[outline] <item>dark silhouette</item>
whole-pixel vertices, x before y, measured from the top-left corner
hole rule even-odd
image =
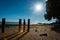
[[[60,14],[59,16],[60,12],[60,0],[48,0],[46,3],[46,10],[47,14],[45,14],[45,19],[50,20],[52,19],[50,18],[55,18],[59,20],[60,20]]]
[[[25,32],[25,29],[26,23],[24,18],[23,22],[24,20],[23,25],[23,32]]]
[[[21,32],[21,31],[22,19],[19,19],[19,32]]]
[[[27,31],[29,32],[30,28],[30,19],[28,19],[28,27]]]
[[[4,33],[5,22],[5,18],[2,18],[2,33]]]
[[[45,34],[40,34],[40,36],[46,36],[47,37],[48,36],[47,33],[43,33]]]
[[[42,37],[47,37],[48,36],[47,33],[43,33],[45,34],[40,34],[40,35],[42,38],[42,40],[45,38]]]
[[[35,32],[37,32],[38,31],[36,26],[35,28]]]
[[[52,19],[50,18],[54,18],[55,19],[56,18],[57,19],[56,22],[58,25],[54,25],[54,28],[51,29],[54,29],[56,32],[56,30],[59,31],[60,27],[59,28],[60,24],[60,0],[48,0],[46,3],[46,12],[48,12],[44,15],[45,19],[49,20],[48,21]],[[57,28],[56,29],[56,27],[57,27]],[[57,29],[58,29],[59,30],[57,30]]]
[[[39,31],[37,30],[36,28],[35,32]]]

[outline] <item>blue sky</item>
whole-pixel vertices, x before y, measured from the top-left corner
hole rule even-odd
[[[37,22],[45,23],[49,23],[57,21],[55,20],[57,19],[53,19],[50,21],[45,20],[44,15],[46,12],[46,7],[45,9],[46,4],[45,0],[0,0],[0,22],[2,18],[6,18],[6,21],[17,22],[18,22],[20,18],[23,19],[27,19],[25,20],[30,19],[31,19],[31,23],[39,23]],[[34,5],[37,3],[41,4],[43,9],[42,10],[38,12],[34,12]]]

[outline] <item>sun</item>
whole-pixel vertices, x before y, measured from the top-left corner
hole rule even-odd
[[[42,4],[35,4],[35,6],[34,10],[37,12],[42,10]]]

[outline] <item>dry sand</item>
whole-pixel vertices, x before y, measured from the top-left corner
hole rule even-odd
[[[35,26],[32,28],[30,28],[30,32],[26,35],[23,37],[19,39],[21,40],[60,40],[60,33],[57,33],[53,31],[52,32],[50,28],[53,26],[47,25],[45,26]],[[47,33],[47,36],[40,36],[40,34],[45,34],[43,33]],[[37,32],[35,32],[35,31],[37,27]]]
[[[57,33],[53,31],[51,31],[51,27],[53,26],[49,25],[43,25],[41,26],[30,26],[31,28],[30,27],[30,32],[29,32],[23,37],[18,40],[60,40],[60,33]],[[14,27],[9,27],[5,28],[5,32],[7,36],[8,35],[12,34],[16,32],[18,32],[18,26],[12,26]],[[45,34],[43,33],[47,33],[47,36],[40,36],[40,34]],[[37,32],[35,32],[35,31],[37,27]],[[0,38],[2,36],[0,33]],[[1,34],[1,30],[0,28],[0,32]]]

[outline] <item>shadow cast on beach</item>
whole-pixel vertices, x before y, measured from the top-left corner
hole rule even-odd
[[[60,25],[53,25],[55,26],[51,28],[51,30],[56,32],[59,33],[60,33]]]

